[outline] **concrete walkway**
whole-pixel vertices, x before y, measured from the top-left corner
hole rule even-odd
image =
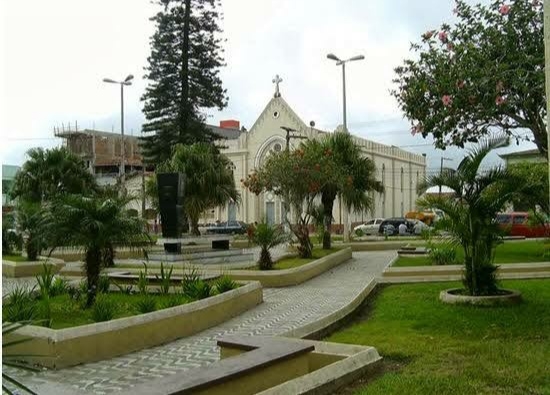
[[[353,259],[299,286],[274,289],[270,288],[264,289],[264,303],[247,312],[224,323],[193,336],[181,339],[162,346],[144,350],[108,360],[86,364],[58,371],[45,371],[38,373],[19,371],[15,374],[25,383],[37,389],[40,394],[68,393],[86,393],[107,394],[134,387],[139,394],[139,385],[153,378],[158,378],[173,374],[191,374],[190,369],[201,367],[219,359],[219,351],[216,345],[216,339],[225,335],[279,335],[291,330],[313,323],[349,304],[365,287],[379,277],[384,269],[395,255],[395,251],[382,251],[378,252],[355,252]]]

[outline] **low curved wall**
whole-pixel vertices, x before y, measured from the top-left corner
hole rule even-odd
[[[221,323],[263,302],[262,286],[257,282],[251,282],[231,291],[202,300],[145,314],[76,327],[57,330],[35,326],[24,327],[15,332],[14,337],[28,337],[29,341],[10,347],[7,354],[27,354],[41,356],[24,358],[30,362],[57,369],[106,359],[162,344],[191,335]]]
[[[295,268],[280,270],[261,271],[241,270],[230,270],[227,274],[235,280],[258,281],[265,287],[283,287],[296,285],[302,283],[327,271],[343,263],[352,258],[352,249],[349,247],[331,254],[304,265]]]
[[[65,266],[65,262],[63,260],[54,258],[50,258],[37,261],[20,262],[16,262],[7,260],[2,260],[2,275],[6,277],[33,277],[38,275],[42,273],[43,269],[43,264],[50,265],[54,265],[54,272],[58,272]]]

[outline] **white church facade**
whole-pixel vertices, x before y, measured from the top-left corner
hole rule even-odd
[[[257,196],[242,186],[241,180],[260,166],[270,152],[284,150],[286,145],[286,131],[280,127],[295,129],[293,134],[310,139],[318,139],[330,132],[317,129],[305,123],[281,96],[277,88],[275,94],[248,131],[242,130],[237,134],[224,141],[224,153],[232,161],[234,168],[235,183],[241,194],[241,203],[231,203],[224,207],[219,207],[204,218],[205,222],[216,221],[239,220],[247,223],[258,222],[264,217],[271,223],[281,223],[284,213],[280,198],[270,193],[263,193]],[[403,215],[409,211],[414,210],[417,197],[417,185],[424,179],[426,172],[426,158],[422,155],[411,153],[395,147],[354,136],[356,143],[362,147],[365,154],[373,160],[377,169],[377,178],[382,181],[385,188],[385,193],[374,193],[375,205],[371,213],[349,213],[349,223],[353,224],[375,216],[385,218]],[[342,207],[337,200],[333,212],[334,224],[342,224]],[[290,139],[290,150],[296,148],[300,143],[300,139]]]

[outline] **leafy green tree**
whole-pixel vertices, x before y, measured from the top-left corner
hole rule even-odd
[[[328,168],[334,164],[328,159],[328,155],[319,155],[321,144],[314,144],[306,150],[303,144],[297,151],[276,153],[268,157],[259,169],[242,180],[244,186],[257,195],[269,191],[280,197],[285,205],[285,211],[294,213],[293,224],[288,217],[285,220],[299,242],[298,251],[300,258],[311,258],[313,246],[309,237],[309,227],[312,217],[312,210],[315,205],[315,199],[324,185],[329,181],[327,175],[336,173]]]
[[[156,170],[159,172],[168,171],[181,172],[184,176],[184,210],[189,219],[192,234],[200,235],[198,224],[200,217],[205,211],[219,206],[223,206],[230,202],[240,202],[240,195],[236,188],[231,161],[224,155],[220,153],[216,147],[208,143],[197,143],[192,145],[179,145],[175,148],[171,159]],[[156,180],[148,184],[149,193],[156,193]],[[158,201],[158,194],[156,200]]]
[[[324,216],[323,231],[323,249],[331,249],[331,227],[333,216],[333,209],[335,200],[338,195],[349,209],[359,212],[372,210],[374,202],[370,192],[384,192],[383,184],[375,178],[376,168],[374,162],[362,154],[361,147],[354,142],[352,136],[346,133],[333,133],[321,141],[320,150],[316,149],[318,157],[332,162],[331,166],[325,167],[326,181],[320,191]],[[303,148],[307,150],[318,143],[312,140],[305,143]],[[327,175],[327,167],[330,171]]]
[[[522,162],[509,165],[509,170],[516,178],[521,179],[526,188],[514,197],[513,203],[515,211],[527,211],[540,212],[544,217],[550,214],[549,206],[548,167],[548,163],[542,163]]]
[[[63,148],[56,148],[44,150],[43,148],[34,148],[27,151],[28,160],[23,165],[21,169],[16,175],[11,195],[15,198],[31,202],[43,203],[50,200],[55,196],[68,193],[72,194],[91,193],[97,192],[98,186],[93,176],[86,168],[82,159]]]
[[[9,255],[21,250],[22,246],[22,238],[20,234],[16,232],[16,228],[14,215],[10,212],[11,213],[2,213],[2,255]]]
[[[144,225],[141,219],[128,215],[126,207],[128,198],[85,197],[81,195],[64,195],[49,203],[42,218],[41,227],[49,246],[55,247],[62,246],[76,246],[83,247],[85,252],[84,265],[86,273],[88,288],[87,304],[88,308],[93,304],[98,288],[99,276],[104,260],[103,253],[111,246],[133,245],[147,239],[148,235],[144,231]]]
[[[480,172],[480,166],[483,160],[491,150],[502,146],[507,142],[507,138],[499,137],[483,141],[477,148],[472,150],[460,163],[457,169],[446,169],[440,174],[428,177],[423,189],[435,186],[446,186],[454,192],[454,197],[448,197],[436,195],[427,195],[418,201],[419,207],[440,209],[445,213],[444,217],[438,221],[438,226],[450,232],[454,242],[463,247],[465,269],[463,282],[466,289],[470,295],[495,295],[498,291],[497,282],[495,272],[497,268],[493,263],[494,249],[501,238],[501,233],[495,220],[496,216],[513,197],[524,188],[524,183],[512,174],[508,169],[496,167],[484,172]]]
[[[543,155],[547,152],[545,78],[544,74],[543,1],[534,0],[511,0],[507,5],[501,0],[494,0],[488,5],[469,5],[463,0],[456,0],[456,21],[454,25],[443,24],[439,29],[427,31],[422,37],[421,42],[412,45],[412,49],[417,55],[415,59],[405,60],[403,65],[396,68],[397,77],[394,81],[398,86],[393,92],[401,108],[412,124],[412,134],[432,135],[438,148],[445,148],[449,143],[462,147],[468,142],[475,142],[481,137],[489,135],[494,127],[518,139],[526,138],[521,134],[526,129],[530,131],[539,150]]]
[[[142,129],[147,136],[142,138],[144,157],[151,163],[159,164],[169,159],[173,148],[178,143],[188,145],[198,142],[210,142],[214,140],[214,135],[205,125],[204,109],[216,108],[221,109],[227,105],[226,91],[222,87],[219,71],[224,64],[219,22],[221,16],[218,10],[220,6],[219,0],[157,0],[156,3],[163,8],[151,19],[155,24],[155,32],[151,38],[151,54],[148,59],[145,78],[150,81],[142,98],[144,105],[143,109],[146,119]]]
[[[273,268],[273,263],[270,251],[275,246],[285,243],[289,239],[288,236],[280,226],[268,224],[264,218],[256,227],[252,235],[252,240],[254,244],[260,246],[260,256],[258,261],[259,269],[262,270],[269,270]]]

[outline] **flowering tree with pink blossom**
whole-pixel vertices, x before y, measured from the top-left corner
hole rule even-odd
[[[545,121],[546,107],[544,64],[543,17],[542,0],[495,0],[489,6],[479,5],[472,6],[461,0],[457,0],[455,9],[456,21],[453,25],[443,24],[438,30],[430,30],[423,34],[420,43],[412,44],[412,51],[418,55],[415,60],[409,59],[395,69],[397,76],[394,81],[398,87],[392,92],[405,114],[412,124],[412,134],[432,135],[438,148],[444,148],[448,145],[464,146],[466,142],[474,142],[496,130],[516,138],[533,141],[543,155],[547,152],[547,142]]]

